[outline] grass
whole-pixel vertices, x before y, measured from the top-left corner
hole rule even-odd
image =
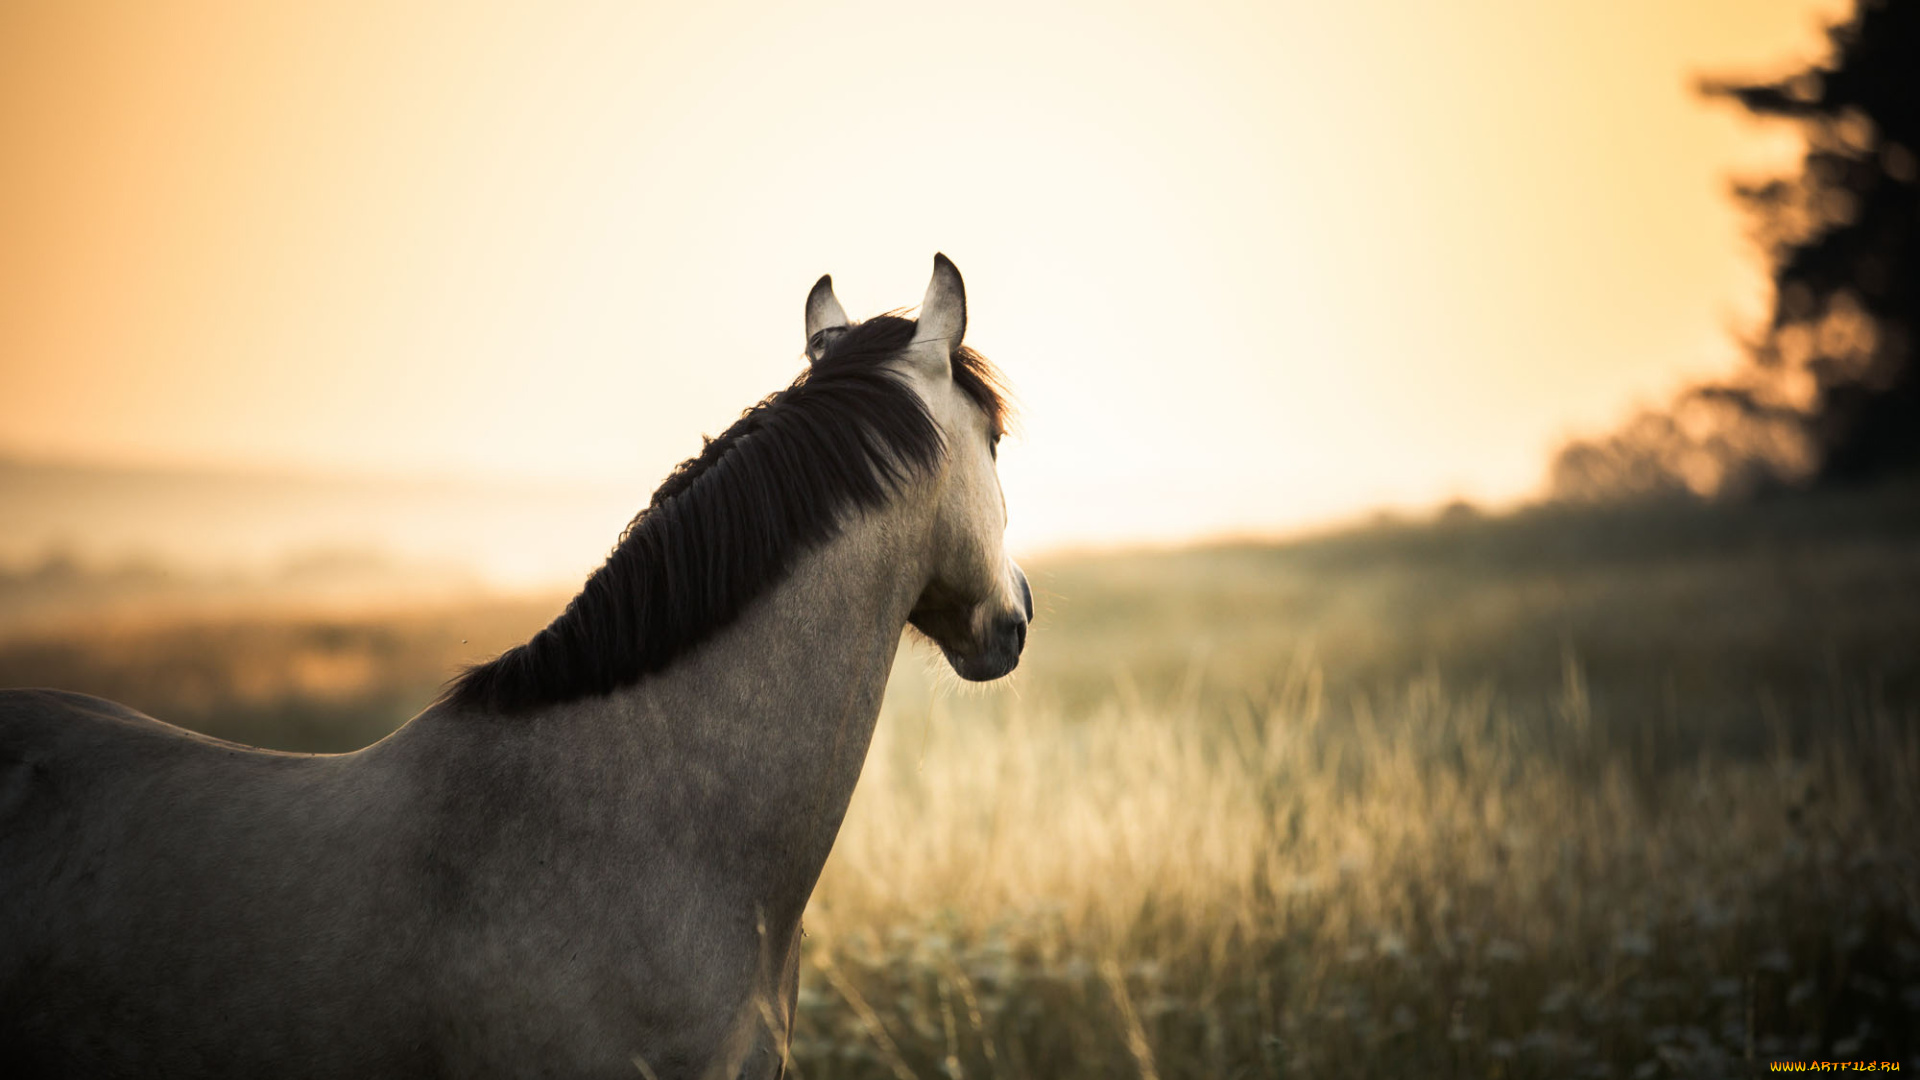
[[[1563,701],[1544,714],[1513,710],[1485,691],[1457,691],[1426,675],[1390,698],[1329,704],[1313,667],[1296,665],[1265,699],[1211,715],[1186,696],[1113,701],[1084,718],[1015,703],[988,722],[887,723],[808,917],[811,948],[797,1055],[806,1076],[1687,1076],[1732,1074],[1748,1060],[1783,1056],[1906,1057],[1920,1002],[1913,845],[1920,749],[1911,725],[1887,712],[1855,714],[1852,729],[1809,756],[1777,749],[1753,761],[1704,756],[1673,770],[1643,770],[1600,741],[1581,674],[1570,668]]]
[[[1496,520],[1457,514],[1433,526],[1386,526],[1308,542],[1058,559],[1030,567],[1042,608],[1023,669],[1010,688],[957,695],[920,655],[903,657],[855,802],[810,908],[794,1066],[805,1077],[1745,1076],[1780,1058],[1920,1062],[1920,647],[1920,498],[1881,491],[1726,508],[1672,506],[1603,513],[1543,510]],[[339,748],[373,738],[419,707],[451,668],[532,630],[550,604],[456,606],[367,619],[261,617],[25,634],[0,643],[0,684],[35,680],[93,690],[217,733],[290,748]]]

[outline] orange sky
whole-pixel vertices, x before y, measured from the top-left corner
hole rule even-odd
[[[1763,313],[1766,287],[1726,193],[1728,176],[1792,161],[1793,140],[1690,93],[1699,73],[1772,73],[1819,55],[1833,0],[1614,0],[1607,2],[780,4],[132,4],[11,0],[0,17],[0,451],[86,460],[472,474],[632,483],[635,508],[671,464],[797,370],[805,289],[827,271],[855,316],[918,301],[934,250],[951,254],[969,281],[971,342],[1005,367],[1026,406],[1025,437],[1002,454],[1016,548],[1283,528],[1463,495],[1499,501],[1535,491],[1552,447],[1738,358],[1728,330]],[[612,535],[579,541],[597,558]]]

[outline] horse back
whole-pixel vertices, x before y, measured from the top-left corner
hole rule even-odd
[[[351,998],[373,985],[405,986],[397,976],[413,960],[370,902],[392,878],[382,852],[363,842],[376,831],[357,823],[392,810],[363,790],[380,786],[352,774],[350,756],[279,754],[190,733],[110,701],[53,690],[0,690],[0,1073],[17,1076],[53,1075],[226,1074],[244,1062],[303,1062],[315,1072],[345,1072],[326,1033],[344,1024],[377,1026],[401,1020],[406,1003],[388,1001],[386,1020]],[[376,1070],[399,1062],[362,1062]]]
[[[115,702],[74,692],[45,689],[0,689],[0,864],[12,871],[3,890],[14,895],[24,883],[21,874],[48,860],[69,861],[91,840],[98,843],[129,815],[145,810],[179,811],[147,804],[190,781],[196,766],[222,759],[299,758],[250,748],[177,728]]]

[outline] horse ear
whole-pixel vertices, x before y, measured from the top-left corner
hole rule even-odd
[[[914,343],[945,338],[949,353],[961,343],[966,328],[966,305],[962,278],[954,264],[942,253],[934,256],[933,274],[921,305]]]
[[[810,362],[818,362],[825,353],[832,340],[848,329],[849,321],[841,305],[834,294],[830,275],[823,275],[812,288],[806,301],[805,318],[807,349]]]

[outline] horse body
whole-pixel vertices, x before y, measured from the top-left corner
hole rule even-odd
[[[486,693],[451,693],[382,742],[347,755],[282,755],[190,734],[108,701],[54,691],[0,691],[0,1074],[33,1075],[356,1076],[377,1075],[770,1076],[782,1073],[793,1011],[802,912],[852,797],[903,626],[924,625],[972,677],[1005,673],[1024,640],[1024,580],[997,549],[956,554],[979,512],[980,478],[965,476],[964,425],[923,358],[895,363],[943,429],[944,467],[895,486],[883,503],[842,516],[830,540],[797,553],[779,579],[654,671],[597,693],[548,694],[531,706],[500,709]],[[941,314],[932,286],[911,356]]]

